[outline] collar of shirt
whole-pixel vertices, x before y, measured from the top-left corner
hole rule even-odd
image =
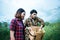
[[[20,21],[22,24],[24,26],[23,22],[24,21],[18,18],[14,18],[17,20],[15,21]]]

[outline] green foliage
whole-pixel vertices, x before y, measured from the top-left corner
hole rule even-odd
[[[51,24],[49,22],[45,22],[46,27],[47,26]]]
[[[8,28],[8,23],[6,22],[0,22],[0,40],[9,40],[10,38],[10,32]]]
[[[45,33],[42,40],[60,40],[60,22],[53,23],[45,22],[45,27],[44,28],[46,32]],[[0,21],[0,40],[9,40],[10,38],[10,30],[6,27],[8,27],[8,23],[6,22],[1,23]],[[38,25],[40,25],[39,23]]]
[[[60,40],[60,23],[58,22],[56,23],[50,23],[52,24],[44,27],[45,31],[46,31],[44,36],[43,39],[44,40]]]
[[[0,29],[2,27],[2,23],[0,21]]]
[[[9,40],[10,38],[10,34],[9,29],[5,28],[7,27],[3,27],[1,28],[0,29],[0,40]]]
[[[7,22],[3,22],[3,27],[8,27],[8,23]]]

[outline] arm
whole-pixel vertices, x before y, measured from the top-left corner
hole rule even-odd
[[[24,26],[27,27],[30,25],[30,20],[28,19],[26,19],[24,23]]]
[[[42,19],[38,18],[38,20],[41,24],[40,28],[42,29],[44,26],[44,21]]]
[[[40,27],[42,30],[43,26],[43,25],[41,25]]]
[[[15,40],[14,35],[14,31],[10,30],[10,36],[11,40]]]
[[[24,25],[26,28],[27,21],[28,20],[25,20]]]
[[[15,40],[14,36],[15,26],[14,20],[12,20],[10,26],[10,38],[11,40]]]

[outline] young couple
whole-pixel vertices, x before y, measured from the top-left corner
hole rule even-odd
[[[33,10],[30,11],[30,17],[28,19],[27,18],[23,24],[23,22],[24,16],[25,18],[25,13],[26,13],[24,9],[20,8],[19,8],[16,13],[15,16],[15,18],[11,20],[10,27],[10,40],[25,40],[25,27],[30,27],[31,25],[36,26],[37,26],[39,22],[41,24],[40,27],[41,28],[45,27],[44,26],[44,21],[40,18],[37,17],[37,11],[33,9]]]

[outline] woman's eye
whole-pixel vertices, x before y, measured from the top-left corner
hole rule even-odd
[[[25,14],[24,13],[24,15],[25,15]]]

